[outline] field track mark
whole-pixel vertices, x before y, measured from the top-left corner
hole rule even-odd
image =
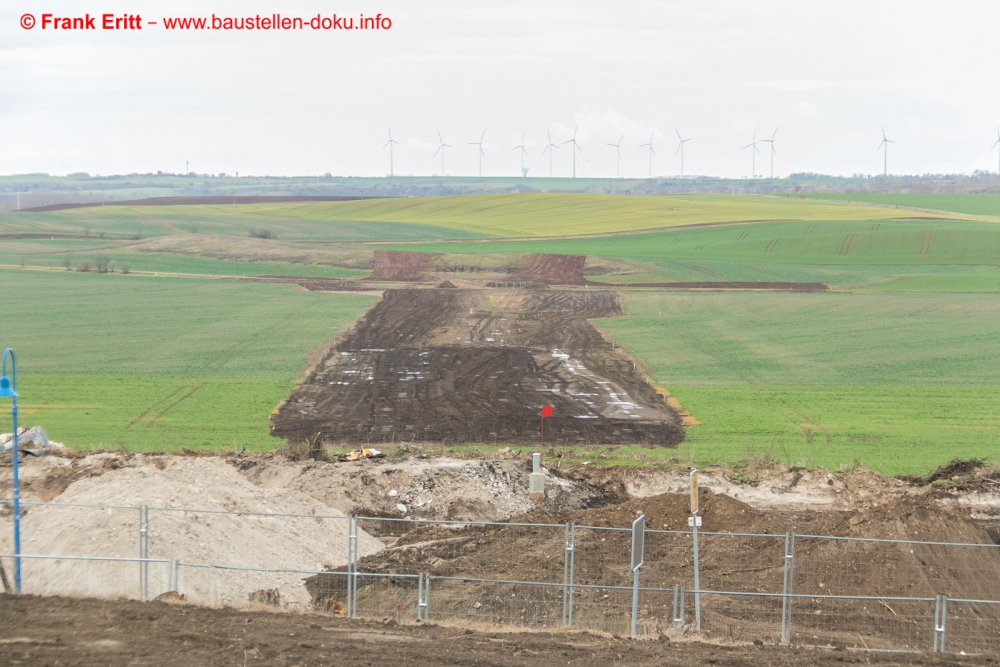
[[[922,235],[919,256],[920,258],[927,259],[929,255],[934,233],[933,230],[924,230]]]
[[[852,244],[856,237],[856,233],[851,233],[849,241],[848,239],[847,245],[844,251],[845,256],[849,254]]]
[[[873,223],[869,231],[872,232],[878,231],[880,227],[880,222],[873,222]]]
[[[769,242],[764,251],[766,253],[772,252],[780,240],[780,238],[774,238]]]
[[[814,233],[816,229],[818,223],[811,223],[813,224],[809,225],[805,231],[804,236],[812,236]]]
[[[849,233],[845,235],[845,236],[838,251],[837,255],[847,255],[854,238],[855,233]]]
[[[152,428],[166,413],[205,386],[205,382],[194,388],[179,399],[171,404],[160,413],[156,417],[146,424],[147,429]]]
[[[171,398],[179,392],[187,388],[187,385],[181,385],[167,396],[150,406],[139,415],[127,424],[124,431],[130,431],[134,426],[145,418],[147,414],[160,405]]]
[[[737,241],[741,241],[746,239],[749,235],[751,230],[747,229],[748,230],[745,230],[738,236]]]
[[[240,351],[238,348],[247,346],[263,335],[263,331],[252,336],[248,342],[237,342],[219,353],[194,371],[195,375],[207,371],[213,373],[233,356]]]

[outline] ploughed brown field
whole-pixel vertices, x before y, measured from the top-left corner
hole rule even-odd
[[[391,289],[329,352],[304,383],[272,415],[272,434],[289,440],[334,443],[428,442],[525,444],[538,442],[540,407],[553,405],[555,415],[544,422],[547,444],[637,444],[674,447],[684,438],[678,415],[645,379],[632,359],[605,339],[588,320],[624,314],[617,293],[605,290],[517,290]]]

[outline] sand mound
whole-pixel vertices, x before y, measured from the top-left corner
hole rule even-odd
[[[258,488],[220,458],[171,459],[141,466],[110,471],[99,477],[76,480],[56,501],[59,505],[90,504],[128,506],[149,505],[149,557],[178,560],[184,563],[221,565],[254,568],[312,570],[341,566],[347,563],[348,523],[347,518],[313,518],[309,516],[341,517],[345,515],[298,491]],[[139,513],[134,508],[100,509],[83,507],[29,506],[22,520],[23,554],[122,557],[134,558],[139,555]],[[23,567],[26,593],[139,597],[139,568],[137,563],[122,563],[26,560]],[[261,589],[279,588],[283,601],[304,603],[309,599],[302,582],[305,575],[180,568],[180,588],[193,603],[245,605],[249,593]],[[168,567],[162,563],[149,565],[149,592],[151,597],[168,590]],[[380,551],[383,544],[363,531],[358,536],[358,552],[362,556]],[[9,516],[0,530],[0,551],[10,553]],[[202,513],[167,510],[182,507],[210,511]],[[267,514],[291,514],[307,516],[270,518]],[[215,514],[210,512],[246,512],[250,515]]]

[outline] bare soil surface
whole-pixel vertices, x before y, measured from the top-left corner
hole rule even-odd
[[[289,440],[334,443],[368,443],[419,442],[528,444],[538,441],[540,407],[554,406],[554,416],[545,421],[546,441],[552,444],[636,444],[673,447],[684,438],[678,415],[636,370],[636,363],[602,337],[588,319],[624,314],[616,292],[597,290],[536,290],[488,291],[453,289],[415,290],[390,290],[329,353],[304,383],[272,414],[272,434]]]
[[[633,640],[583,632],[500,632],[436,625],[343,619],[324,614],[300,614],[231,609],[211,609],[171,603],[0,595],[0,663],[7,665],[87,667],[195,666],[208,665],[239,667],[245,665],[302,666],[406,665],[410,666],[477,665],[504,667],[519,665],[574,665],[763,666],[866,664],[893,666],[926,665],[945,666],[993,663],[993,658],[930,654],[892,654],[794,648],[752,644],[724,645],[694,641],[661,641]]]

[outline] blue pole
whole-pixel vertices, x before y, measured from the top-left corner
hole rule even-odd
[[[9,355],[11,366],[11,381],[10,388],[13,394],[12,399],[12,419],[13,425],[12,438],[12,501],[14,540],[14,567],[15,589],[17,594],[22,594],[21,568],[20,511],[19,466],[18,425],[17,418],[18,414],[16,390],[16,363],[13,349],[7,348],[3,356],[3,375],[6,376],[7,360]]]

